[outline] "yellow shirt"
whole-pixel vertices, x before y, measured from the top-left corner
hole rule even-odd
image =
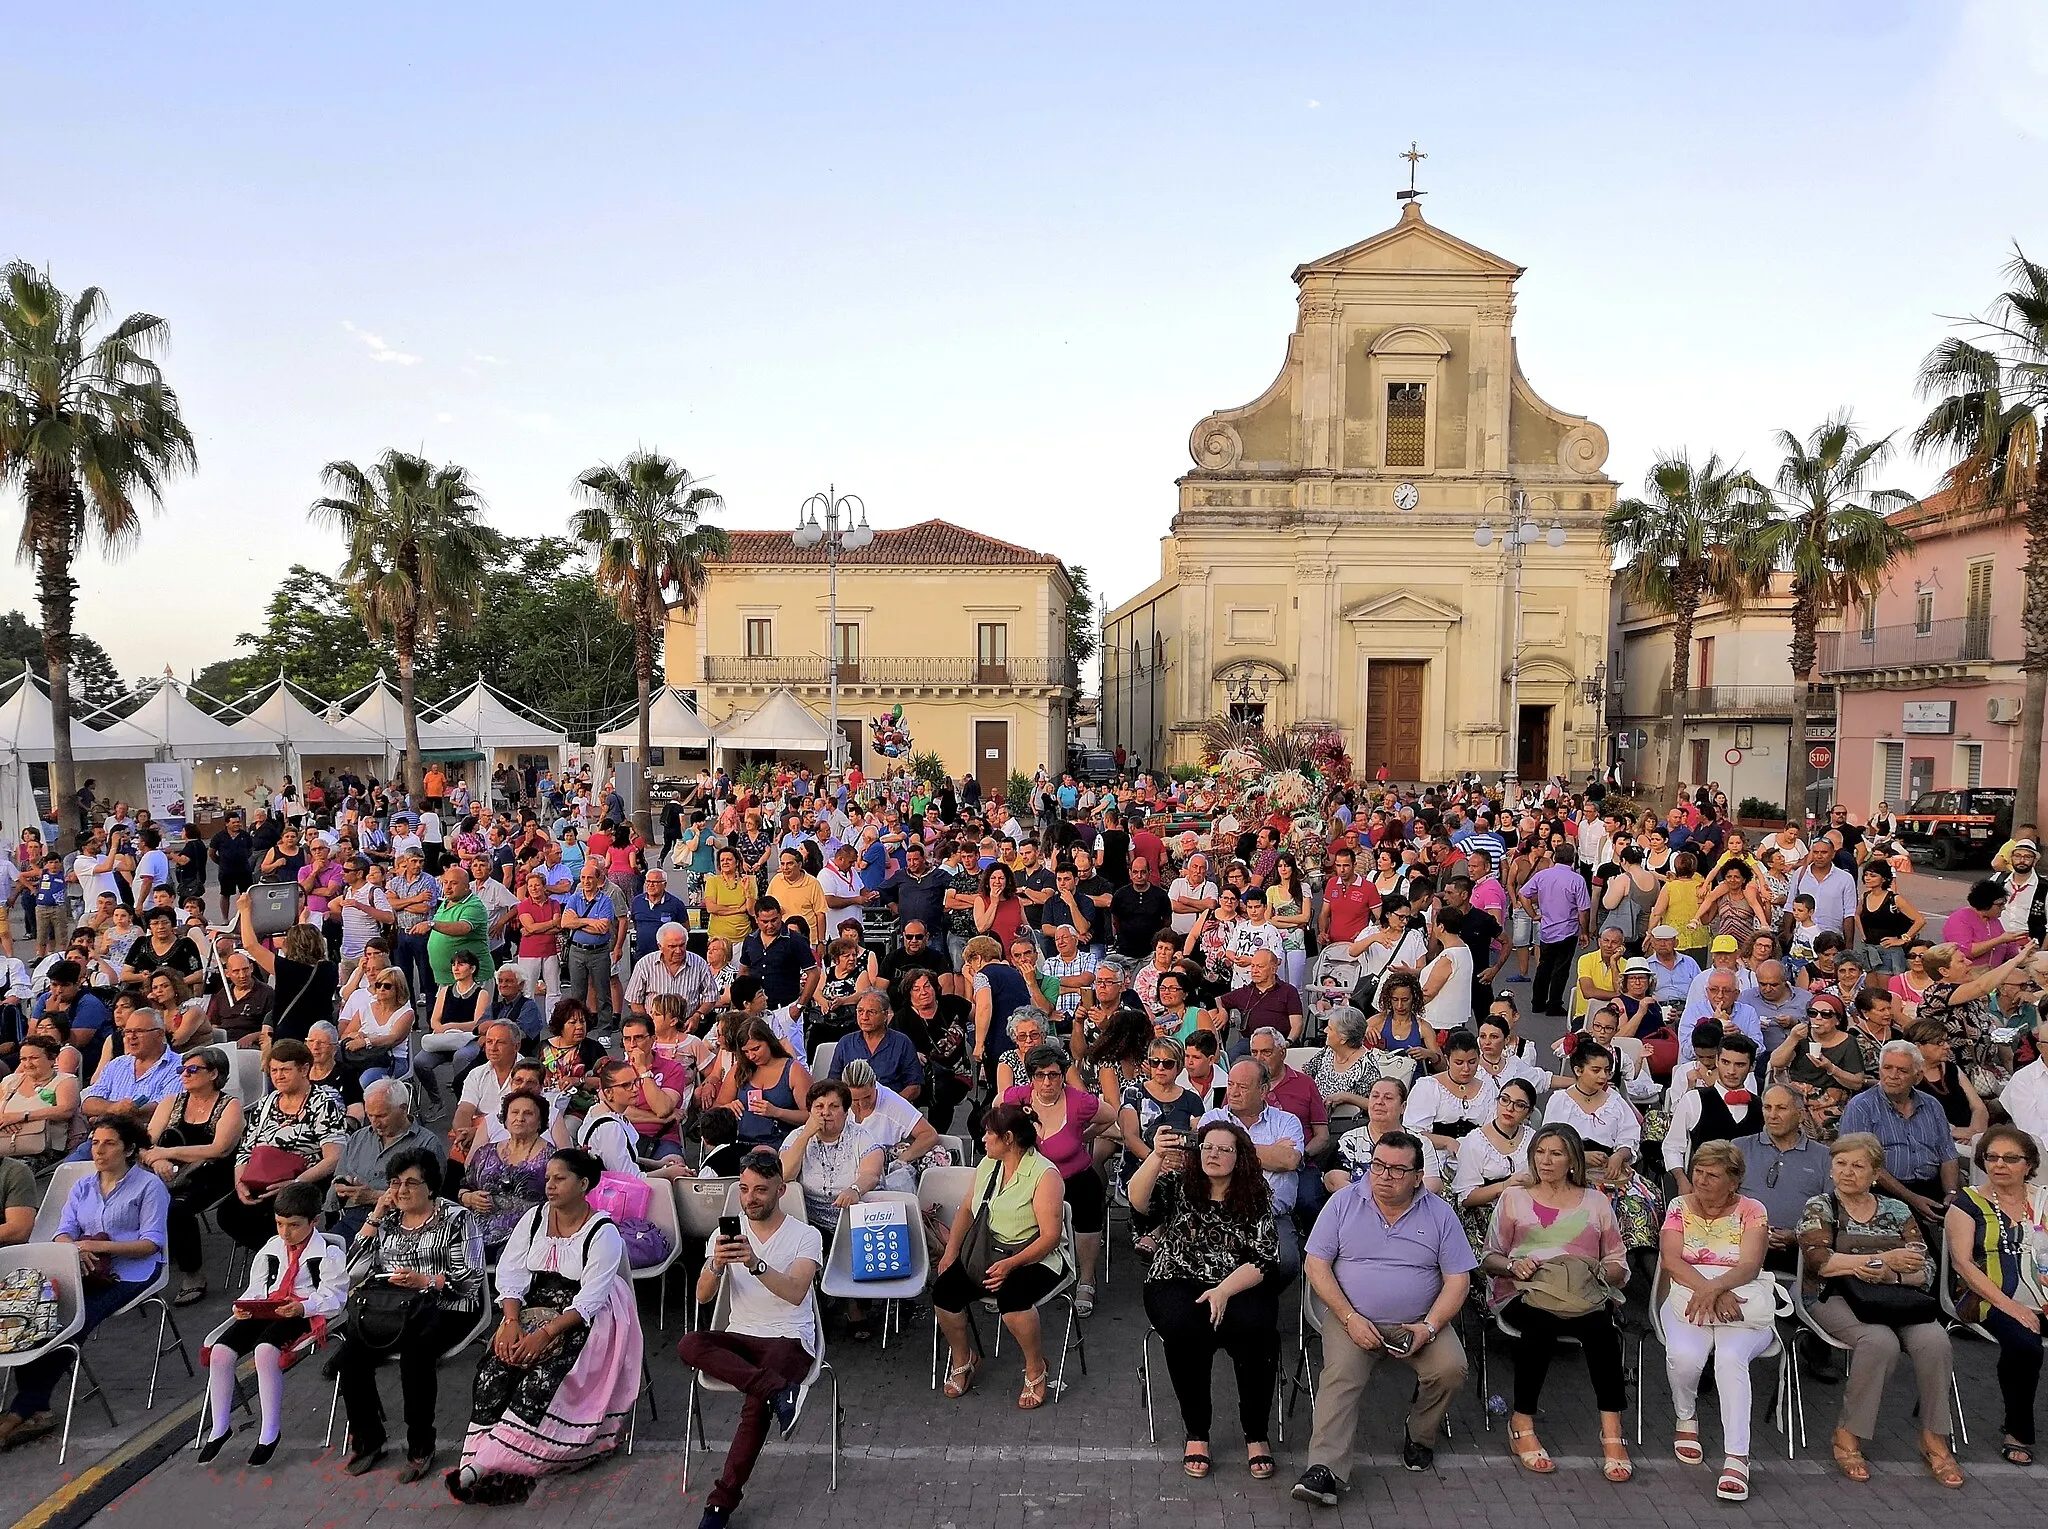
[[[1664,921],[1679,930],[1678,949],[1689,950],[1706,947],[1709,943],[1708,933],[1699,921],[1700,882],[1674,877],[1666,883],[1667,897]]]
[[[1620,985],[1620,959],[1610,966],[1597,948],[1578,958],[1575,975],[1577,979],[1591,979],[1599,986],[1618,995]],[[1571,997],[1570,1018],[1575,1022],[1586,1012],[1588,1002],[1575,979]]]
[[[802,917],[812,945],[824,944],[830,933],[826,920],[827,908],[823,887],[816,878],[804,872],[794,883],[779,873],[768,882],[767,894],[774,897],[779,905],[785,920]]]
[[[751,921],[746,911],[753,880],[743,875],[729,880],[715,873],[705,877],[702,890],[709,935],[735,942],[742,941],[751,930]]]
[[[1015,1173],[995,1191],[988,1203],[990,1231],[996,1243],[1014,1248],[1024,1246],[1038,1237],[1039,1229],[1034,1204],[1036,1186],[1045,1175],[1058,1173],[1049,1159],[1035,1149],[1024,1154]],[[1001,1168],[1000,1160],[986,1157],[977,1169],[972,1197],[967,1206],[970,1213],[979,1206]],[[1058,1270],[1065,1266],[1058,1248],[1043,1261]]]

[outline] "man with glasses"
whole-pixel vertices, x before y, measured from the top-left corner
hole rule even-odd
[[[342,892],[330,901],[330,909],[338,914],[341,932],[340,953],[341,976],[344,983],[352,976],[370,939],[395,924],[396,916],[386,892],[370,881],[371,861],[360,855],[345,861],[342,867],[344,883]]]
[[[1734,1139],[1733,1143],[1742,1153],[1746,1168],[1743,1191],[1764,1205],[1770,1229],[1765,1269],[1790,1275],[1797,1266],[1797,1231],[1809,1200],[1831,1191],[1831,1154],[1826,1146],[1805,1134],[1806,1101],[1788,1085],[1778,1082],[1765,1090],[1762,1099],[1763,1130]]]
[[[1056,1007],[1069,1025],[1094,985],[1098,964],[1093,954],[1082,945],[1080,933],[1070,923],[1053,925],[1053,952],[1039,959],[1038,970],[1040,977],[1057,983]],[[1121,1002],[1120,990],[1110,1003],[1111,1009]],[[1104,967],[1103,972],[1115,972],[1114,968]],[[1122,987],[1120,973],[1116,987]]]
[[[110,1059],[81,1098],[81,1110],[89,1123],[123,1115],[146,1127],[158,1102],[180,1088],[182,1059],[168,1048],[161,1015],[151,1008],[133,1010],[122,1023],[123,1052]],[[85,1161],[90,1155],[90,1136],[71,1152],[68,1161]]]
[[[929,972],[937,979],[942,993],[956,993],[958,987],[951,965],[942,946],[932,940],[928,923],[921,918],[906,921],[900,930],[900,945],[883,956],[879,969],[884,982],[891,992],[896,991],[899,980],[905,973],[913,971]]]
[[[1307,1469],[1291,1491],[1295,1500],[1332,1508],[1348,1485],[1360,1404],[1375,1365],[1383,1354],[1409,1367],[1416,1379],[1416,1395],[1406,1420],[1402,1462],[1409,1471],[1426,1471],[1433,1465],[1433,1439],[1466,1373],[1466,1360],[1453,1324],[1467,1297],[1476,1260],[1456,1213],[1442,1198],[1421,1187],[1422,1145],[1413,1135],[1396,1129],[1382,1135],[1372,1149],[1366,1176],[1336,1191],[1320,1216],[1306,1247],[1306,1270],[1311,1289],[1328,1310],[1321,1323],[1324,1354]]]
[[[642,891],[634,896],[629,904],[632,956],[636,972],[640,963],[658,950],[663,930],[670,925],[687,930],[688,910],[684,902],[668,890],[666,873],[659,869],[651,869],[645,874]]]
[[[326,1213],[338,1218],[328,1230],[344,1239],[353,1238],[389,1184],[389,1166],[403,1153],[420,1150],[445,1163],[447,1147],[435,1133],[413,1119],[410,1088],[400,1080],[387,1078],[371,1083],[363,1091],[367,1128],[353,1131],[345,1143],[329,1187]]]

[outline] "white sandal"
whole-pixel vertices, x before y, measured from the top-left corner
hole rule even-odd
[[[1076,1285],[1074,1304],[1075,1311],[1078,1316],[1085,1317],[1092,1315],[1095,1305],[1095,1285],[1086,1283]]]
[[[1747,1461],[1732,1456],[1724,1458],[1716,1488],[1716,1496],[1723,1500],[1735,1502],[1747,1501],[1750,1494],[1750,1481]]]

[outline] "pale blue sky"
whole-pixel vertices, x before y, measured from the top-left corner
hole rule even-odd
[[[1718,6],[1340,3],[1336,5],[743,5],[51,6],[12,17],[0,129],[0,255],[46,263],[66,288],[98,282],[118,309],[161,313],[202,463],[126,563],[85,567],[80,619],[129,674],[223,658],[290,561],[333,567],[339,544],[303,521],[322,462],[401,446],[468,465],[506,530],[559,531],[576,472],[647,444],[714,478],[736,527],[779,527],[828,479],[864,495],[879,525],[943,516],[1084,563],[1113,601],[1151,580],[1193,423],[1268,386],[1293,320],[1292,267],[1391,224],[1409,138],[1421,140],[1431,221],[1524,265],[1518,324],[1524,368],[1543,396],[1608,428],[1612,473],[1633,490],[1656,450],[1685,445],[1771,466],[1770,434],[1847,404],[1879,431],[1917,419],[1912,373],[1943,321],[1989,300],[2014,241],[2048,254],[2048,8],[2034,0],[1730,0]],[[26,570],[0,570],[0,605],[33,606]],[[1934,467],[1906,459],[1896,480],[1924,489]]]

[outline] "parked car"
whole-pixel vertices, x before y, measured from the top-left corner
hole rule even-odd
[[[1069,769],[1078,781],[1095,785],[1105,785],[1113,782],[1117,773],[1113,752],[1097,750],[1080,752],[1070,757]]]
[[[1927,857],[1936,869],[1945,870],[1974,865],[1986,865],[2011,832],[2016,794],[2012,788],[1976,788],[1922,792],[1897,819],[1897,836],[1909,855]]]

